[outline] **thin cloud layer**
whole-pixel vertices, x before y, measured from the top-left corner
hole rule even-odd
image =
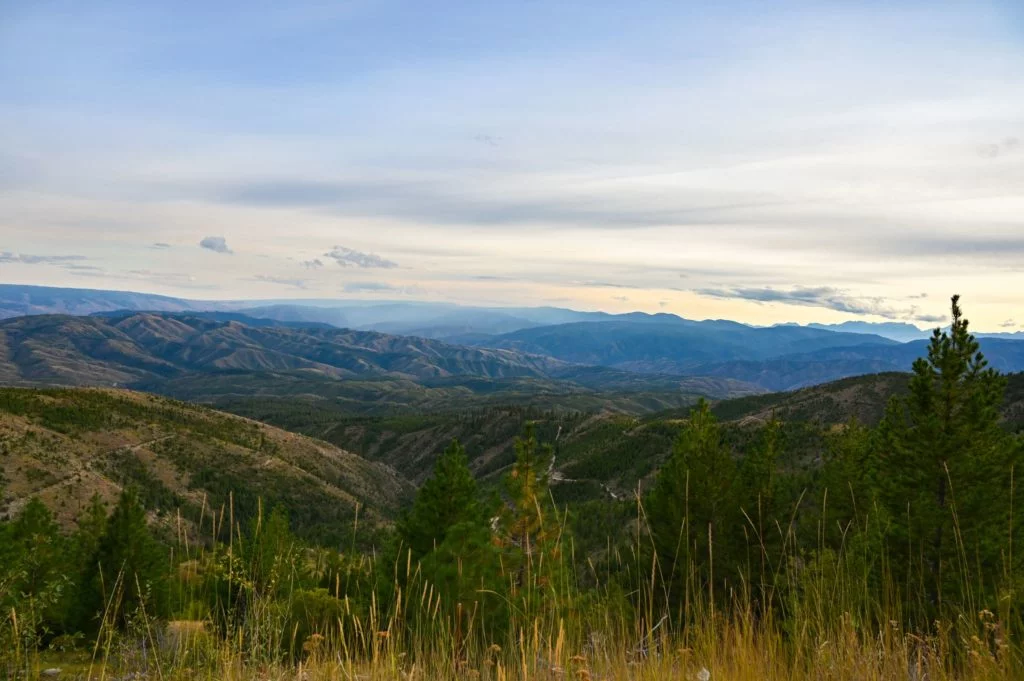
[[[332,250],[324,254],[324,257],[332,259],[341,267],[373,268],[389,269],[398,267],[398,264],[372,253],[366,253],[342,246],[334,246]]]
[[[88,259],[81,255],[35,255],[22,253],[0,252],[0,263],[15,263],[33,265],[41,264],[52,265],[59,265]]]
[[[307,287],[308,281],[304,279],[283,277],[259,274],[253,277],[254,280],[264,282],[301,289],[306,289]]]
[[[892,306],[882,297],[856,297],[836,288],[823,286],[810,288],[798,287],[787,290],[774,289],[770,287],[758,288],[698,288],[694,292],[700,295],[715,298],[748,300],[758,303],[781,303],[791,305],[822,308],[851,314],[876,316],[894,320],[903,320],[910,319],[923,322],[940,322],[945,320],[944,316],[921,313],[916,305],[902,308]]]

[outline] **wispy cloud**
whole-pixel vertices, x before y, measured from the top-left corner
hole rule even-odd
[[[324,264],[320,259],[314,259],[310,260],[302,261],[301,264],[305,269],[312,270],[322,268]]]
[[[324,257],[332,259],[341,267],[376,268],[390,269],[398,267],[397,263],[372,253],[367,253],[341,246],[334,246],[332,250],[324,254]]]
[[[370,293],[375,292],[398,291],[398,288],[390,284],[379,282],[348,282],[343,287],[344,292],[349,293]]]
[[[760,303],[779,303],[799,306],[823,308],[858,315],[872,315],[894,320],[912,319],[924,322],[942,322],[946,317],[921,313],[916,306],[895,307],[882,297],[853,296],[843,290],[832,287],[823,286],[819,287],[796,287],[784,290],[770,287],[756,288],[695,288],[693,292],[703,296],[726,299],[740,299]]]
[[[4,252],[0,252],[0,263],[16,263],[33,265],[38,264],[59,265],[74,262],[87,260],[86,256],[78,255],[36,255],[20,253]]]
[[[1015,320],[1011,318],[1006,320],[999,325],[1002,328],[1014,328],[1018,325]]]
[[[307,280],[296,278],[281,277],[270,275],[257,274],[251,279],[258,281],[282,285],[300,289],[306,289],[308,282]]]
[[[157,250],[165,250],[171,248],[170,244],[163,242],[154,242],[150,247]]]
[[[224,237],[220,236],[208,236],[199,241],[199,246],[202,248],[223,254],[232,254],[233,252],[228,246]]]

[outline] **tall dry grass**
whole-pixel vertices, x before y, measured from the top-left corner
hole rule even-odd
[[[87,652],[74,659],[60,678],[270,681],[276,679],[330,680],[526,679],[694,679],[700,681],[852,680],[965,681],[1024,678],[1021,650],[1009,624],[1016,613],[964,609],[936,621],[924,631],[907,631],[898,593],[902,585],[870,586],[858,548],[819,549],[813,568],[806,563],[808,553],[794,543],[791,528],[778,527],[785,551],[764,569],[764,538],[750,530],[751,562],[763,568],[738,575],[728,588],[720,581],[700,581],[696,564],[676,566],[686,585],[681,600],[669,606],[665,601],[667,571],[650,548],[642,503],[638,500],[633,545],[610,550],[605,571],[575,553],[569,534],[560,531],[553,551],[527,553],[525,569],[500,573],[505,587],[478,591],[477,598],[451,603],[405,553],[383,567],[379,557],[344,554],[328,594],[306,606],[299,584],[311,574],[326,574],[332,553],[304,548],[274,557],[274,573],[259,587],[255,575],[265,567],[248,563],[243,532],[228,510],[204,516],[205,538],[180,531],[175,550],[173,587],[180,615],[167,621],[139,609],[125,626],[113,620],[120,585],[114,585],[98,634]],[[35,678],[54,663],[53,655],[14,635],[15,649],[5,652],[4,678]],[[339,608],[326,619],[308,610],[323,601]],[[14,626],[31,614],[11,612],[5,626]],[[629,575],[630,593],[621,592],[622,574]],[[976,580],[965,559],[963,580]],[[228,542],[216,543],[228,527]],[[565,524],[563,517],[543,520]]]

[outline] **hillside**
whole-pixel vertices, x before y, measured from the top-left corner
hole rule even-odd
[[[725,421],[764,422],[774,415],[782,420],[825,426],[844,423],[854,419],[863,424],[874,425],[881,421],[890,397],[907,395],[909,375],[905,373],[883,373],[873,375],[857,376],[790,392],[765,394],[720,401],[714,405],[714,414]],[[1004,420],[1012,430],[1024,430],[1024,373],[1007,374],[1006,398],[1002,412]]]
[[[410,484],[389,467],[328,444],[235,416],[142,393],[104,389],[33,389],[4,388],[0,390],[0,471],[3,491],[0,513],[13,514],[32,495],[39,496],[54,510],[62,524],[70,524],[95,492],[112,502],[124,485],[136,485],[156,521],[169,525],[175,521],[174,511],[180,508],[186,521],[196,522],[203,508],[220,510],[230,503],[237,519],[254,514],[259,496],[268,507],[281,503],[288,509],[297,532],[326,541],[338,541],[350,536],[357,503],[362,509],[359,515],[373,527],[393,518],[411,492]]]
[[[638,483],[648,479],[667,457],[690,408],[686,406],[644,416],[605,410],[590,413],[557,411],[527,406],[504,406],[439,413],[354,417],[339,411],[313,409],[311,405],[278,399],[256,400],[241,399],[223,404],[224,408],[320,438],[374,460],[384,461],[417,484],[427,477],[439,452],[454,438],[464,445],[474,474],[486,481],[496,482],[514,459],[513,443],[527,422],[534,424],[540,440],[555,443],[558,451],[553,469],[556,495],[561,500],[580,500],[629,495]],[[712,410],[724,424],[729,443],[738,448],[774,415],[783,422],[783,433],[793,458],[785,464],[796,467],[805,466],[821,455],[832,427],[855,419],[869,426],[881,420],[890,397],[906,395],[908,374],[886,373],[845,379],[792,392],[749,396],[716,402]],[[1009,375],[1003,417],[1011,430],[1024,430],[1024,373]]]
[[[879,373],[909,371],[915,359],[926,353],[928,341],[915,341],[906,343],[885,345],[869,344],[845,347],[831,347],[758,361],[734,361],[702,365],[693,369],[703,375],[754,383],[768,391],[788,391],[854,376]],[[1024,341],[981,336],[978,341],[990,365],[1003,373],[1024,372]]]

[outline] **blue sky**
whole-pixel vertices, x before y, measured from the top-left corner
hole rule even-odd
[[[439,300],[491,304],[550,304],[589,309],[671,311],[689,317],[726,317],[758,323],[787,320],[896,319],[928,324],[939,320],[951,292],[962,293],[971,318],[987,329],[1024,329],[1024,12],[1011,2],[789,2],[657,3],[551,2],[91,3],[17,0],[0,5],[0,281],[139,290],[201,298],[344,297]]]

